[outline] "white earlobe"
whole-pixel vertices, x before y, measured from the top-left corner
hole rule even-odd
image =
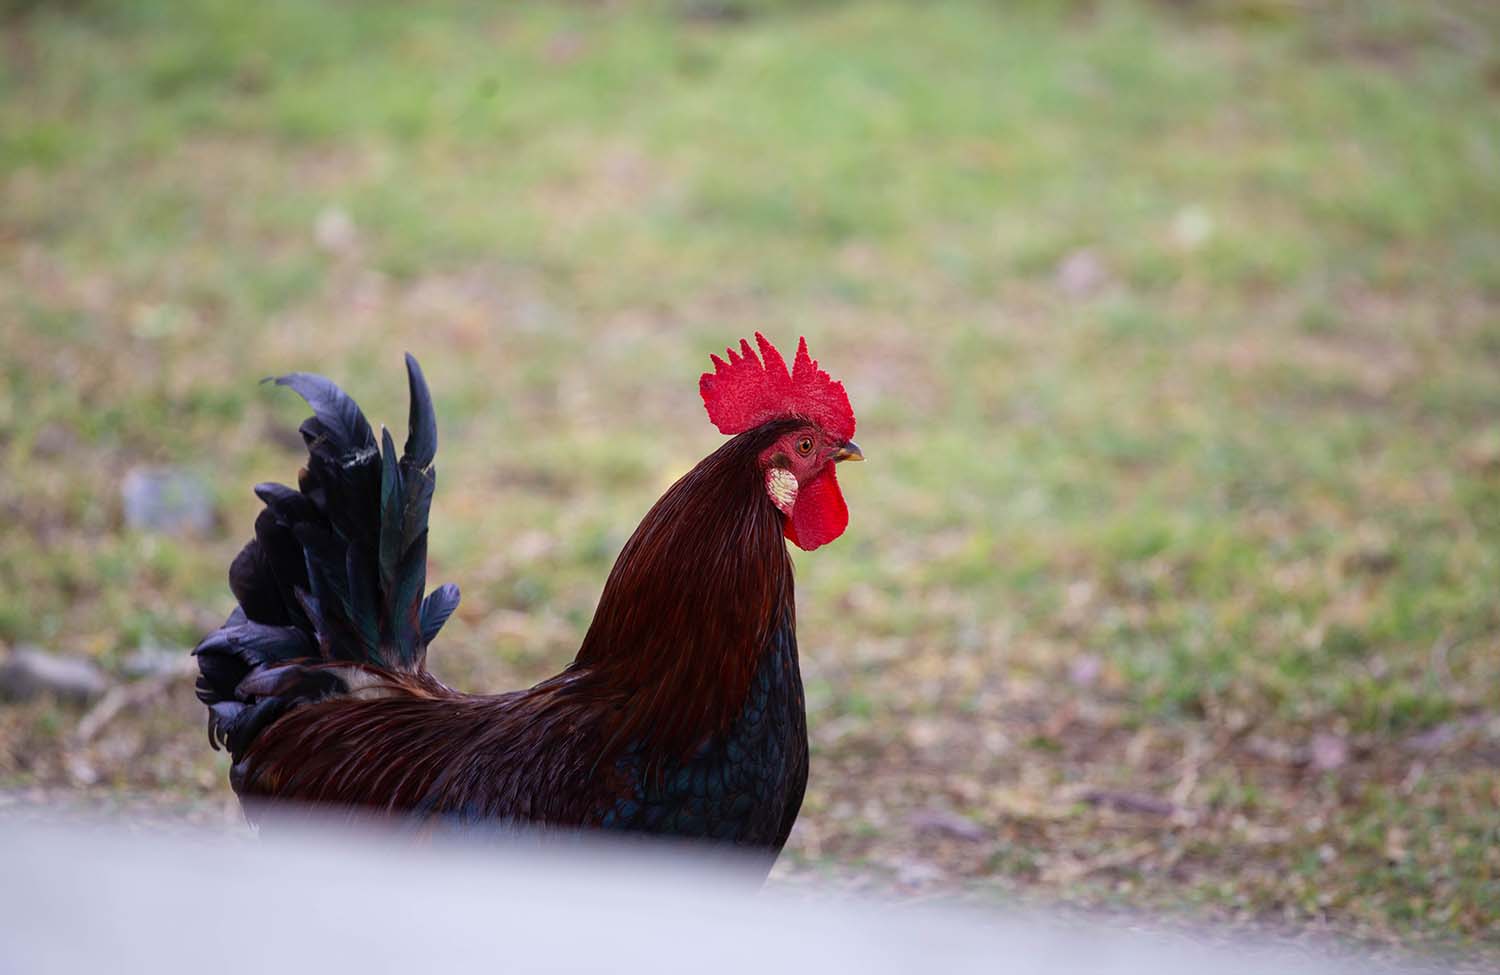
[[[766,490],[773,503],[782,513],[790,517],[797,498],[798,482],[795,476],[786,469],[773,467],[766,470]]]

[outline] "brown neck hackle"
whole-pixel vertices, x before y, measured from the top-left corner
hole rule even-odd
[[[671,487],[646,515],[614,565],[573,668],[583,686],[610,693],[622,702],[619,724],[610,733],[610,750],[638,741],[657,751],[685,757],[703,738],[726,730],[743,707],[760,653],[777,624],[794,624],[793,570],[782,536],[782,517],[765,493],[758,457],[763,449],[798,420],[772,421],[729,440]]]

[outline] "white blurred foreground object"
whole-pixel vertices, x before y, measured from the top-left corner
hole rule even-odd
[[[363,829],[299,826],[262,841],[207,833],[145,834],[110,825],[51,826],[0,820],[0,973],[151,972],[155,975],[252,972],[629,972],[769,975],[795,971],[879,973],[956,972],[1116,975],[1372,972],[1371,964],[1317,963],[1301,953],[1249,944],[1211,949],[1180,936],[1144,934],[1014,915],[991,917],[973,912],[762,892],[729,869],[710,869],[686,849],[576,841],[545,849],[528,842],[467,843],[444,837],[425,845]]]

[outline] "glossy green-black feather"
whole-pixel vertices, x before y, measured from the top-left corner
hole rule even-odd
[[[274,379],[306,399],[314,414],[299,427],[309,454],[297,490],[278,484],[258,484],[256,492],[266,506],[256,520],[256,535],[231,564],[230,584],[239,605],[234,615],[197,648],[200,670],[199,695],[210,708],[210,736],[237,752],[290,701],[328,694],[336,671],[279,668],[272,679],[267,668],[298,656],[317,661],[344,661],[414,672],[420,668],[426,648],[458,603],[457,587],[441,587],[425,600],[427,520],[435,481],[436,422],[431,396],[416,359],[407,355],[410,432],[399,458],[389,432],[383,430],[380,443],[356,402],[330,380],[311,373],[295,373]]]

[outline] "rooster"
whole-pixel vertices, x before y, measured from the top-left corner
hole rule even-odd
[[[276,483],[255,487],[263,504],[252,539],[230,565],[229,584],[238,604],[224,625],[196,646],[198,698],[207,706],[209,743],[230,752],[230,783],[251,817],[263,803],[302,803],[426,822],[602,829],[709,840],[776,854],[785,843],[801,805],[808,772],[806,717],[797,652],[792,564],[783,539],[811,551],[841,536],[849,514],[834,472],[837,462],[864,459],[852,438],[856,423],[845,390],[812,360],[802,339],[791,369],[773,345],[757,332],[758,356],[745,339],[699,378],[699,391],[712,423],[730,438],[672,486],[648,512],[617,558],[575,660],[561,673],[526,690],[484,696],[456,692],[427,671],[426,650],[460,601],[457,586],[441,585],[425,596],[428,513],[435,485],[436,418],[419,363],[408,354],[409,434],[400,455],[387,429],[377,438],[355,402],[324,377],[299,372],[274,380],[303,396],[315,414],[299,427],[309,455],[296,490]]]

